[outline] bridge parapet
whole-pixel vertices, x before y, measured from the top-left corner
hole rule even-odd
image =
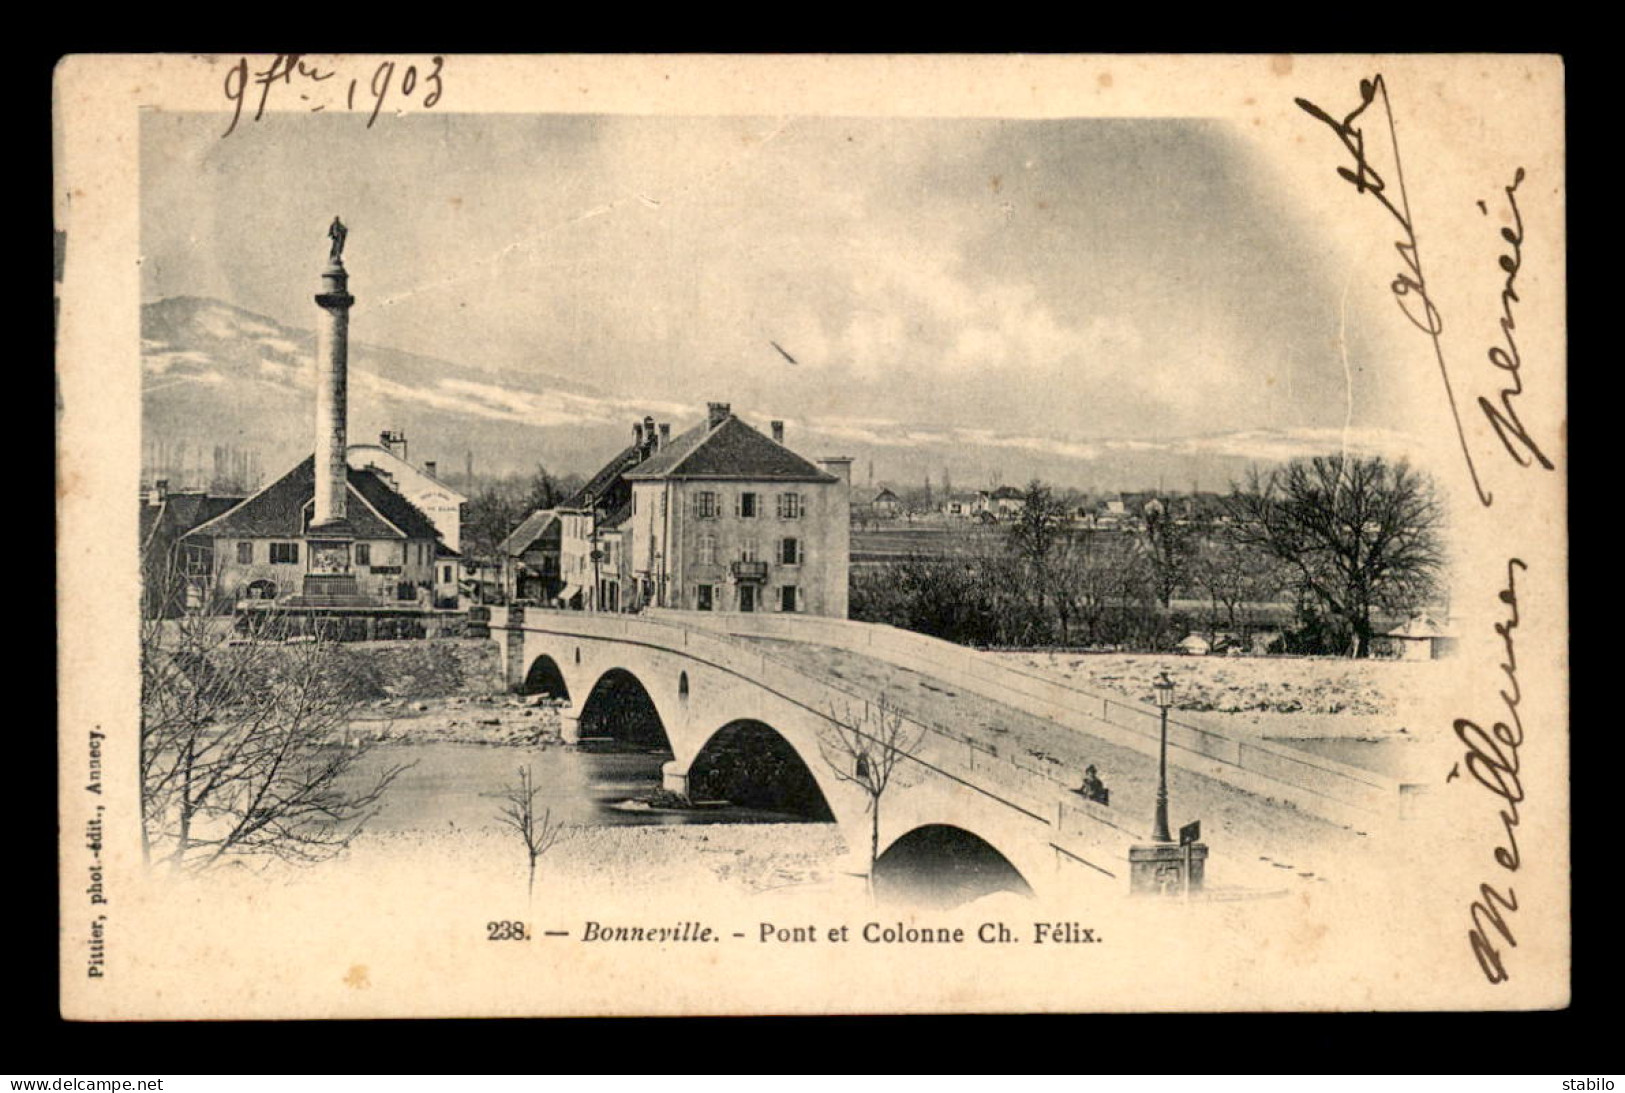
[[[821,644],[880,659],[929,676],[949,680],[982,696],[1153,756],[1160,744],[1160,711],[1150,705],[1090,691],[1017,666],[1000,663],[983,653],[937,639],[884,625],[813,616],[655,610],[646,613],[687,627],[702,627],[719,633]],[[1169,719],[1169,762],[1176,766],[1225,781],[1252,792],[1281,798],[1312,814],[1343,824],[1366,824],[1374,818],[1405,817],[1419,788],[1376,773],[1271,742],[1238,737],[1180,715]]]

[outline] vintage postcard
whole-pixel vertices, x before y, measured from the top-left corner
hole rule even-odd
[[[69,57],[55,78],[62,1003],[70,1019],[1157,1011],[1532,1009],[1566,1006],[1570,979],[1564,70],[1553,56],[219,56]]]

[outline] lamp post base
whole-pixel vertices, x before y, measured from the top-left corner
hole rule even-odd
[[[1130,895],[1179,897],[1200,892],[1203,888],[1207,845],[1200,843],[1177,845],[1170,842],[1134,845],[1129,848],[1130,874]]]

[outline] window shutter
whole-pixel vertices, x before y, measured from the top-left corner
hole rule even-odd
[[[806,506],[804,495],[797,494],[797,517],[799,518],[804,511]]]

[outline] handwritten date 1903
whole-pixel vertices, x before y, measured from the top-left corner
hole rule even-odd
[[[232,104],[233,118],[222,138],[236,131],[248,99],[257,99],[251,121],[263,120],[275,87],[284,90],[277,93],[297,94],[300,103],[317,113],[341,102],[346,111],[356,110],[359,92],[361,109],[371,109],[366,128],[371,128],[389,100],[403,106],[415,99],[424,108],[433,108],[442,98],[444,57],[435,55],[427,65],[407,64],[403,69],[399,61],[387,59],[377,63],[364,78],[355,75],[345,80],[339,68],[323,69],[300,54],[277,54],[264,69],[254,71],[247,57],[240,57],[228,69],[223,82],[224,97]]]

